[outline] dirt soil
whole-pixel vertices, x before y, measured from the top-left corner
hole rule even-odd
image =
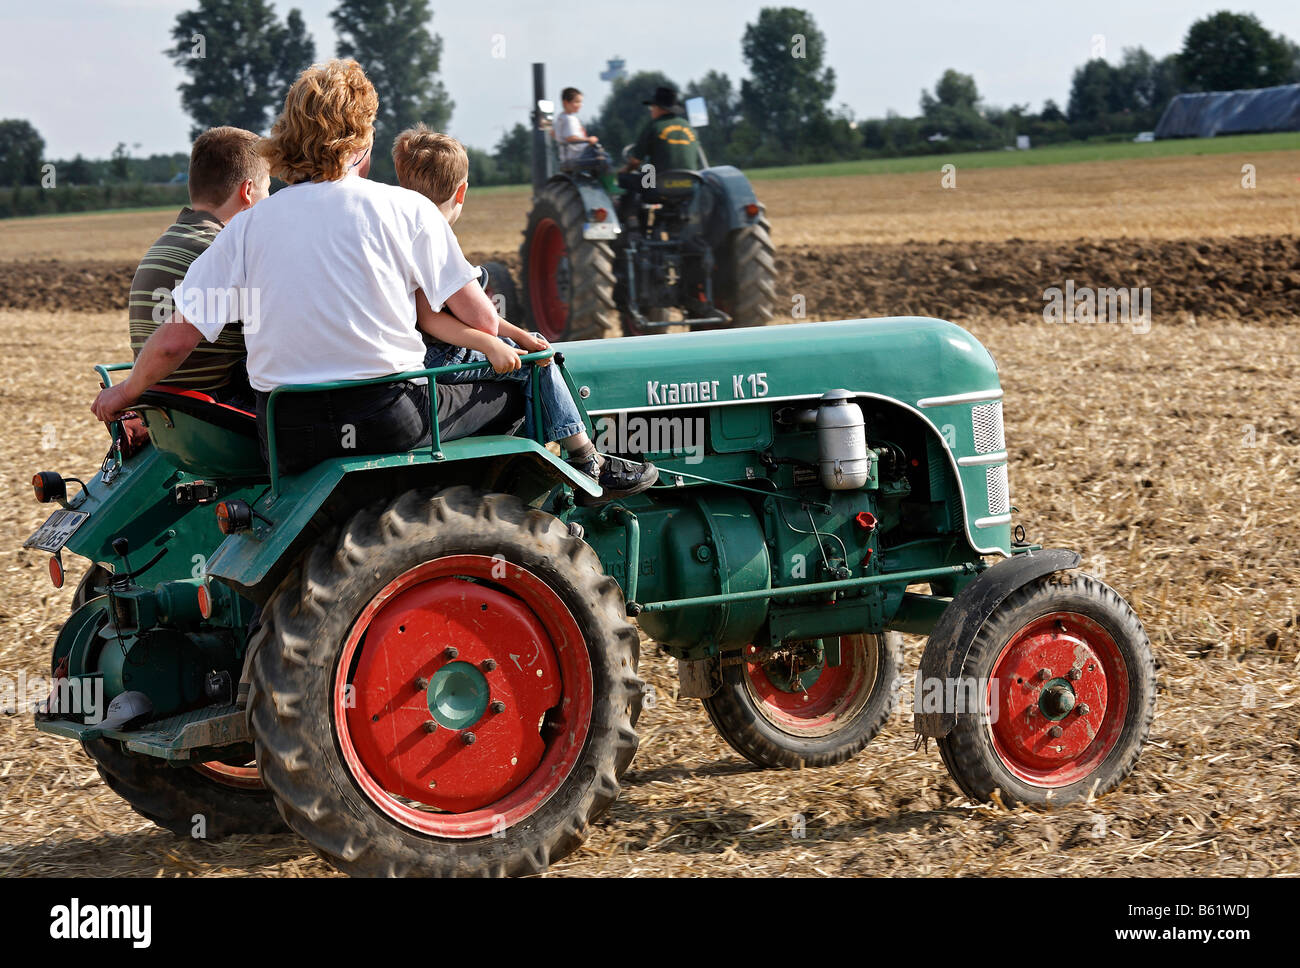
[[[1155,647],[1160,688],[1152,738],[1134,774],[1118,791],[1094,803],[1043,814],[971,804],[952,786],[933,747],[914,751],[910,717],[902,710],[868,750],[839,768],[791,773],[754,770],[716,736],[697,700],[675,701],[673,663],[644,641],[642,671],[656,697],[640,722],[641,745],[620,798],[580,851],[553,866],[553,874],[750,876],[844,874],[1300,875],[1300,440],[1300,406],[1295,389],[1300,327],[1263,328],[1232,319],[1154,328],[1143,336],[1121,327],[1047,326],[983,319],[967,323],[1002,363],[1013,498],[1032,540],[1082,550],[1087,567],[1127,595],[1142,618]],[[0,528],[0,675],[45,673],[50,642],[66,613],[81,563],[70,561],[66,588],[51,589],[42,556],[18,548],[45,515],[26,484],[38,466],[85,474],[102,457],[107,437],[85,412],[95,388],[88,364],[122,356],[122,321],[116,313],[74,314],[0,310],[0,343],[13,375],[0,394],[8,429],[0,469],[0,494],[8,511]],[[246,838],[213,844],[174,839],[130,811],[101,781],[76,745],[36,733],[27,713],[0,718],[0,875],[320,875],[330,870],[293,836]],[[920,645],[912,641],[907,666],[914,670]],[[69,401],[52,411],[56,393]]]
[[[990,316],[1031,318],[1044,312],[1044,291],[1073,281],[1076,288],[1149,288],[1154,322],[1239,319],[1252,322],[1288,322],[1300,306],[1300,238],[1290,235],[1167,240],[1035,241],[923,243],[779,249],[778,263],[781,309],[788,314],[801,309],[810,318],[851,318],[887,315],[925,315],[963,321]],[[75,312],[124,307],[135,264],[49,261],[0,263],[0,307]],[[476,263],[494,259],[507,262],[518,279],[519,267],[516,253],[471,251],[466,254]]]
[[[956,318],[990,348],[1001,365],[1013,502],[1032,541],[1081,550],[1086,567],[1125,594],[1143,620],[1156,652],[1159,693],[1151,739],[1132,778],[1101,800],[1046,813],[969,803],[952,785],[933,746],[914,750],[910,714],[902,709],[868,749],[839,768],[793,772],[759,771],[719,740],[697,700],[676,700],[674,663],[644,640],[641,673],[654,690],[638,726],[642,742],[618,800],[579,851],[552,866],[552,875],[890,875],[1300,876],[1300,326],[1300,256],[1294,200],[1271,178],[1295,156],[1261,159],[1261,187],[1275,194],[1246,196],[1207,158],[1181,169],[1181,189],[1166,166],[1148,186],[1119,184],[1133,172],[1054,169],[963,181],[965,215],[951,197],[907,222],[890,192],[917,200],[930,188],[907,179],[845,180],[822,246],[813,249],[829,190],[795,181],[769,196],[788,208],[777,224],[782,298],[792,310],[802,294],[808,318],[911,313]],[[108,438],[87,412],[96,387],[90,364],[126,358],[124,295],[136,253],[157,233],[143,217],[131,222],[130,247],[106,220],[81,223],[84,245],[71,218],[52,241],[29,229],[1,236],[0,349],[9,373],[0,390],[5,445],[0,456],[0,678],[42,674],[83,564],[71,559],[66,587],[51,589],[44,556],[19,550],[49,510],[31,501],[30,474],[46,467],[83,477],[101,460]],[[104,785],[77,745],[37,733],[27,711],[0,717],[0,875],[319,876],[331,870],[292,835],[207,842],[176,839],[136,815]],[[1078,285],[1152,288],[1152,326],[1048,325],[1042,318],[1045,288]],[[519,221],[473,234],[471,258],[513,253]],[[997,221],[974,193],[997,188],[1011,217]],[[909,640],[908,676],[922,644]],[[64,251],[68,262],[41,261]]]

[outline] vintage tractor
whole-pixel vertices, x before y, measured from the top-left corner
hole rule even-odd
[[[192,393],[153,388],[139,403],[153,443],[125,460],[117,446],[85,484],[49,471],[34,478],[37,499],[62,505],[26,544],[49,554],[58,585],[65,551],[92,561],[52,651],[52,698],[37,714],[38,729],[80,741],[109,784],[142,814],[179,833],[214,836],[292,827],[341,870],[364,874],[466,874],[535,872],[581,845],[589,825],[615,798],[635,750],[642,697],[637,628],[676,659],[681,696],[700,698],[718,732],[742,755],[762,767],[822,767],[855,755],[885,726],[899,690],[902,632],[930,636],[915,687],[915,730],[934,739],[956,784],[972,799],[1046,805],[1107,793],[1133,769],[1152,720],[1154,663],[1141,622],[1117,592],[1079,569],[1078,553],[1039,548],[1013,536],[999,379],[991,355],[962,328],[931,318],[895,318],[568,343],[524,359],[555,357],[602,450],[654,459],[660,483],[637,497],[589,507],[595,486],[534,440],[515,435],[439,440],[417,452],[334,459],[292,477],[266,472],[252,416]],[[112,700],[108,719],[88,695]]]
[[[554,341],[638,335],[680,325],[702,329],[766,325],[774,316],[776,272],[774,251],[765,210],[744,175],[732,166],[721,165],[696,171],[644,172],[641,192],[628,222],[619,217],[622,191],[599,165],[555,174],[549,128],[554,105],[545,99],[544,65],[534,63],[533,160],[533,200],[521,249],[520,304],[532,328]]]

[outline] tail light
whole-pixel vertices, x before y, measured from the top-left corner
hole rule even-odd
[[[49,575],[54,588],[62,588],[64,584],[64,570],[59,557],[52,557],[49,562]]]
[[[591,215],[594,222],[604,222],[608,215],[607,209],[603,208],[596,208],[592,210]]]
[[[66,497],[66,482],[57,472],[42,471],[35,474],[32,479],[32,485],[37,503],[48,503],[54,501],[63,501]]]
[[[200,585],[196,593],[197,602],[201,616],[206,620],[211,618],[213,610],[211,595],[206,585]]]
[[[225,536],[251,529],[253,516],[251,508],[246,501],[239,500],[226,500],[216,504],[215,509],[219,529]]]
[[[760,206],[755,203],[750,203],[745,206],[745,211],[748,216],[752,218],[757,216],[760,211]]]

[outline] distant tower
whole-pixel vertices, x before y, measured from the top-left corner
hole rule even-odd
[[[626,76],[627,72],[625,68],[625,60],[619,57],[615,57],[607,61],[607,69],[600,74],[600,78],[605,81],[612,82]]]

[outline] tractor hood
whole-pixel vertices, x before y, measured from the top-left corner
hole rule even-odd
[[[722,407],[804,400],[810,404],[830,389],[845,389],[857,396],[890,401],[921,417],[945,455],[961,492],[966,534],[972,547],[981,554],[1009,555],[1011,513],[1000,387],[996,366],[989,352],[970,334],[952,323],[925,317],[898,317],[651,336],[560,344],[567,368],[589,414],[595,416],[632,411],[668,411],[691,407]]]
[[[953,396],[991,400],[1001,396],[996,367],[988,351],[970,334],[952,323],[922,316],[808,323],[783,326],[659,335],[557,344],[576,385],[589,391],[583,402],[590,414],[665,408],[676,409],[686,405],[722,405],[760,401],[770,402],[815,397],[835,387],[894,400],[926,410]]]

